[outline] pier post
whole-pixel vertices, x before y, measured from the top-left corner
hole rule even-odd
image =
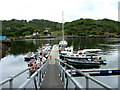
[[[66,90],[68,90],[68,76],[66,76]]]
[[[13,79],[14,78],[10,77],[11,78],[10,83],[10,90],[12,90],[13,86]]]
[[[35,76],[34,79],[35,90],[37,90],[36,78]]]
[[[89,80],[87,76],[86,78],[86,90],[90,89],[89,88]]]

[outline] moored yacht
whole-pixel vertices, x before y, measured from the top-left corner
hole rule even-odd
[[[59,43],[59,47],[64,47],[68,45],[67,41],[64,40],[64,19],[63,15],[64,16],[62,11],[62,39]]]
[[[106,60],[104,59],[102,57],[98,55],[98,52],[100,52],[101,51],[101,49],[84,49],[84,50],[78,50],[78,52],[74,53],[65,54],[65,53],[62,54],[60,54],[60,59],[62,59],[62,60],[66,60],[66,59],[74,59],[75,60],[77,59],[77,60],[89,60],[89,61],[96,61],[96,62],[100,62],[100,64],[106,64]],[[64,52],[65,52],[65,51]],[[73,52],[73,51],[72,51]],[[66,53],[67,53],[67,52]]]
[[[64,46],[62,47],[67,46],[68,42],[67,44],[67,41],[63,40],[59,42],[59,46],[61,47]]]
[[[84,59],[85,60],[72,59],[66,59],[66,62],[71,65],[77,68],[99,68],[100,66],[100,62],[91,61]]]

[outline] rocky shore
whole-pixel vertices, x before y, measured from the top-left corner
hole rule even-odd
[[[0,60],[2,58],[9,52],[11,44],[10,40],[0,40]]]

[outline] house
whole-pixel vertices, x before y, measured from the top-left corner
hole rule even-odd
[[[35,36],[40,34],[37,32],[35,34],[35,32],[31,35]]]
[[[47,28],[44,30],[44,34],[47,35],[51,35],[50,31],[51,29],[52,28]]]

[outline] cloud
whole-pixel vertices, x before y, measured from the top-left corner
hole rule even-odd
[[[118,7],[118,21],[120,21],[120,2],[119,0]]]
[[[118,0],[84,0],[2,0],[1,2],[0,9],[1,13],[0,15],[0,19],[6,19],[4,20],[16,18],[17,19],[25,19],[29,20],[34,19],[45,19],[60,22],[62,21],[62,11],[64,11],[65,12],[64,17],[65,20],[63,21],[72,21],[81,18],[87,18],[98,19],[107,18],[115,20],[118,20]]]
[[[118,11],[118,7],[117,4],[118,6],[117,0],[116,1],[110,0],[109,2],[104,0],[105,1],[101,0],[86,0],[84,1],[82,6],[78,8],[78,11],[72,16],[78,15],[75,17],[88,18],[99,19],[104,18],[108,18],[116,20],[118,20],[118,13],[117,15]]]

